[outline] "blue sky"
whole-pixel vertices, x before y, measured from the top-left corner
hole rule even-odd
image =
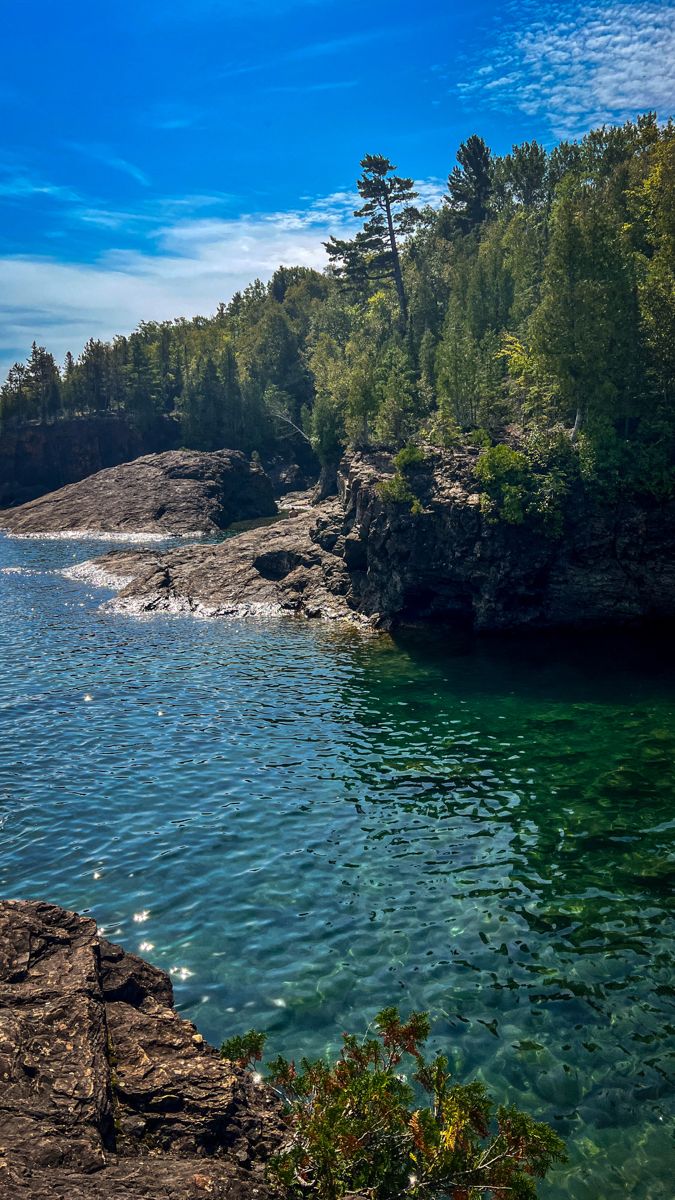
[[[490,0],[368,5],[347,0],[118,0],[113,5],[81,0],[37,0],[29,7],[1,0],[3,49],[0,72],[0,369],[27,353],[34,336],[62,358],[67,348],[78,353],[87,337],[127,332],[141,319],[207,313],[257,275],[268,277],[279,262],[323,266],[322,239],[348,229],[359,159],[366,152],[386,153],[434,200],[439,196],[461,139],[478,131],[498,153],[516,141],[536,137],[550,145],[602,121],[615,122],[652,107],[665,119],[674,110],[675,6],[672,0],[496,3]]]

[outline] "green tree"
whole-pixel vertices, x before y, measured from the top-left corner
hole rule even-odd
[[[409,354],[404,346],[396,342],[382,355],[378,368],[378,384],[377,388],[378,402],[375,424],[376,437],[388,445],[402,446],[415,432],[415,422],[414,405],[417,394],[413,366]]]
[[[488,332],[480,343],[471,331],[464,309],[455,302],[449,308],[441,339],[437,348],[435,370],[439,412],[442,427],[451,431],[455,426],[464,431],[491,424],[490,409],[500,390],[503,371],[498,358],[498,340],[494,333]]]
[[[0,392],[0,428],[29,418],[32,414],[31,409],[31,394],[27,377],[27,368],[25,364],[16,361],[10,368],[5,382]]]
[[[412,233],[420,214],[411,202],[418,196],[412,179],[395,175],[396,167],[383,155],[367,155],[360,161],[363,172],[357,182],[358,192],[365,202],[353,215],[364,220],[363,227],[352,241],[341,240],[331,237],[326,244],[327,253],[336,275],[358,289],[363,289],[367,283],[391,279],[395,286],[400,312],[400,323],[402,330],[407,326],[408,304],[403,279],[398,241]]]
[[[512,152],[499,161],[496,173],[497,178],[506,195],[516,203],[528,209],[540,207],[547,203],[550,194],[548,176],[548,153],[536,140],[513,146]]]
[[[53,355],[34,341],[27,364],[24,382],[30,410],[43,421],[54,419],[60,408],[60,374]]]
[[[151,345],[141,336],[135,334],[130,338],[129,355],[125,370],[125,399],[127,409],[141,429],[148,429],[158,414],[160,393],[157,367]]]
[[[603,203],[602,196],[586,185],[564,185],[554,207],[549,250],[545,264],[541,303],[532,320],[533,347],[537,356],[556,383],[561,419],[572,424],[572,440],[587,423],[597,426],[626,416],[626,400],[635,389],[635,371],[639,340],[634,269],[625,234],[614,212]]]
[[[493,163],[491,151],[482,138],[474,134],[461,144],[457,153],[457,164],[452,170],[448,178],[448,190],[444,199],[451,217],[451,227],[466,235],[483,224],[489,215],[489,206],[493,191]]]
[[[639,284],[639,300],[649,357],[649,366],[655,383],[665,403],[669,404],[675,395],[675,127],[670,123],[650,153],[648,171],[631,196],[634,216],[643,228],[638,257]]]
[[[185,445],[192,449],[203,450],[211,450],[223,447],[223,407],[220,381],[215,362],[211,356],[206,356],[191,371],[183,402],[181,418],[182,439]]]

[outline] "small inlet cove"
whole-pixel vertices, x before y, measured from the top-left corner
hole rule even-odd
[[[107,593],[61,572],[107,549],[105,541],[0,538],[0,889],[3,897],[43,899],[95,917],[107,936],[171,973],[178,1008],[213,1043],[251,1028],[266,1030],[271,1053],[319,1055],[335,1049],[342,1029],[361,1032],[385,1004],[430,1012],[433,1046],[444,1050],[459,1078],[484,1080],[498,1100],[512,1099],[565,1136],[570,1158],[540,1188],[547,1200],[667,1200],[673,1180],[673,865],[669,858],[675,788],[675,680],[672,656],[661,640],[477,639],[447,634],[367,635],[347,627],[289,619],[207,620],[161,616],[136,619],[100,610]]]

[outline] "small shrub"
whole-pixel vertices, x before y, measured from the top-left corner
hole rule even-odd
[[[418,446],[412,445],[408,445],[400,450],[393,459],[393,463],[398,473],[404,473],[411,468],[418,466],[425,462],[426,457],[424,453]]]
[[[500,444],[484,449],[480,454],[474,468],[474,474],[482,486],[486,499],[482,504],[483,511],[512,523],[522,523],[525,518],[525,510],[530,474],[528,463],[524,454],[504,444]]]
[[[410,503],[414,500],[414,496],[410,488],[408,483],[401,474],[397,473],[389,479],[384,480],[377,484],[376,490],[384,503]]]
[[[503,520],[512,524],[521,524],[527,521],[550,536],[557,537],[562,534],[565,501],[573,480],[579,476],[578,458],[566,432],[555,429],[543,430],[535,428],[529,432],[522,452],[504,444],[492,446],[481,453],[474,468],[474,474],[482,486],[481,508],[489,520]]]
[[[482,1083],[451,1083],[447,1059],[440,1053],[428,1062],[421,1051],[430,1031],[427,1014],[413,1012],[404,1022],[395,1007],[382,1010],[375,1019],[376,1037],[357,1038],[345,1033],[337,1062],[301,1060],[299,1067],[281,1057],[270,1064],[271,1080],[281,1090],[289,1109],[289,1137],[282,1151],[271,1161],[270,1174],[290,1200],[311,1196],[319,1200],[338,1200],[354,1191],[376,1200],[408,1197],[429,1200],[467,1200],[472,1196],[532,1200],[536,1195],[536,1179],[543,1179],[554,1162],[565,1160],[564,1145],[553,1130],[512,1107],[500,1106],[493,1119],[491,1099]],[[416,1107],[416,1092],[401,1068],[407,1058],[416,1087],[430,1098],[428,1104]]]
[[[245,1068],[262,1059],[266,1038],[265,1034],[255,1030],[251,1030],[242,1035],[235,1035],[221,1044],[220,1056],[226,1060],[234,1062],[240,1067]]]
[[[398,470],[395,475],[377,484],[376,489],[380,497],[385,504],[407,504],[414,515],[420,515],[423,511],[422,503],[412,490],[407,480]]]
[[[482,450],[486,450],[492,447],[492,439],[486,429],[482,428],[477,428],[470,431],[467,435],[466,439],[469,445]]]

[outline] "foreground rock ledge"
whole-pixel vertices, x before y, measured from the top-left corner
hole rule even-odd
[[[164,536],[217,532],[236,522],[273,516],[277,510],[270,481],[261,468],[255,466],[239,451],[223,450],[218,452],[176,451],[148,455],[127,463],[105,469],[87,478],[0,514],[0,526],[17,535],[80,533],[123,534],[135,533]]]
[[[264,1161],[279,1143],[282,1127],[275,1096],[218,1055],[174,1009],[171,981],[165,973],[98,936],[95,921],[42,902],[0,902],[0,1197],[15,1200],[195,1200],[206,1196],[220,1200],[267,1200],[273,1194],[264,1182]]]

